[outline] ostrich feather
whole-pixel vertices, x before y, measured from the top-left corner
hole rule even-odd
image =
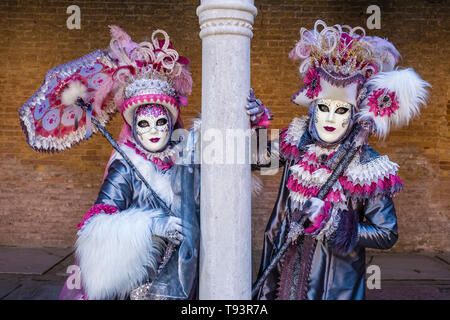
[[[367,81],[364,86],[367,91],[367,97],[361,102],[360,110],[357,115],[358,120],[373,120],[375,124],[375,131],[377,136],[383,139],[387,136],[392,127],[401,127],[407,125],[412,118],[419,115],[421,106],[425,106],[428,96],[428,92],[427,88],[432,86],[421,78],[412,68],[402,70],[396,70],[388,72],[380,72]],[[397,100],[399,108],[390,115],[379,116],[374,112],[370,110],[370,104],[369,99],[374,92],[380,89],[390,93],[394,92]]]
[[[78,98],[81,98],[86,101],[87,95],[87,89],[85,85],[78,81],[75,81],[70,83],[66,89],[65,88],[61,95],[61,103],[67,106],[70,106],[75,104]]]

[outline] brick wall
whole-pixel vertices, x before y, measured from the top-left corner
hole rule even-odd
[[[95,200],[107,161],[112,149],[102,136],[97,136],[66,152],[52,155],[36,153],[29,148],[19,124],[17,110],[39,87],[46,72],[52,67],[77,58],[96,49],[106,48],[109,41],[108,24],[119,24],[136,40],[142,40],[157,28],[165,29],[172,38],[178,51],[191,59],[194,85],[189,107],[183,111],[183,118],[188,121],[200,112],[201,92],[201,41],[198,36],[198,19],[195,13],[198,1],[109,1],[1,1],[0,6],[1,21],[0,58],[2,69],[0,77],[0,245],[33,246],[71,246],[76,238],[76,225]],[[272,109],[275,116],[273,128],[285,127],[294,116],[304,115],[306,111],[289,102],[290,97],[300,86],[296,64],[286,57],[299,35],[299,28],[303,26],[311,28],[318,17],[329,24],[365,25],[367,17],[365,11],[368,5],[377,4],[381,7],[381,30],[370,30],[367,34],[387,37],[396,45],[403,57],[401,66],[412,67],[433,86],[428,108],[406,129],[394,130],[385,142],[373,141],[372,145],[382,154],[388,154],[390,159],[400,164],[400,173],[405,189],[395,201],[399,220],[400,239],[393,251],[449,251],[449,174],[450,166],[448,122],[449,118],[448,88],[449,24],[449,9],[446,1],[296,1],[264,0],[255,2],[259,12],[255,21],[252,45],[252,85],[259,97]],[[279,175],[263,177],[266,192],[259,202],[253,205],[253,234],[254,248],[261,248],[262,233],[276,197],[280,179]],[[81,30],[67,30],[66,25],[66,8],[74,3],[81,8]],[[107,127],[116,138],[121,125],[121,118],[117,116]]]

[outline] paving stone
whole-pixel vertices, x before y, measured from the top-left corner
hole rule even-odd
[[[21,286],[5,297],[4,296],[4,300],[57,300],[62,289],[64,280],[62,279],[55,281],[42,281],[30,279],[23,279],[21,282]]]
[[[45,273],[48,275],[53,275],[58,276],[67,277],[67,269],[69,266],[74,264],[74,253],[72,253],[64,259],[62,260],[52,268]]]
[[[450,269],[445,259],[448,259],[448,255],[422,254],[379,254],[367,253],[367,265],[375,264],[380,266],[382,279],[381,284],[381,289],[366,289],[366,300],[450,300]],[[73,264],[74,256],[70,248],[68,251],[43,248],[23,250],[19,247],[9,251],[6,259],[4,255],[4,248],[0,248],[0,264],[15,260],[14,250],[24,266],[31,266],[25,271],[38,270],[34,273],[0,273],[0,299],[11,300],[45,300],[58,299],[60,293],[67,276],[66,271],[68,266]],[[253,281],[255,281],[261,257],[261,250],[253,250],[252,255],[253,264],[252,269]],[[52,266],[53,260],[47,258],[53,257],[57,262]],[[38,259],[45,259],[45,264]],[[33,257],[36,261],[28,260]],[[21,265],[16,262],[16,266]]]
[[[450,252],[445,253],[437,254],[436,257],[442,261],[450,265]]]
[[[0,247],[0,273],[29,274],[43,274],[69,255],[73,250],[73,248],[28,248],[6,247]]]
[[[369,300],[450,300],[450,281],[446,284],[440,283],[422,283],[414,281],[410,281],[406,283],[398,281],[385,282],[382,285],[381,289],[374,289],[370,290],[366,289],[366,299]]]
[[[20,281],[17,279],[0,279],[0,299],[2,299],[10,294],[21,286]]]
[[[383,280],[443,280],[450,281],[450,266],[432,256],[416,254],[374,254],[368,260],[368,265],[371,264],[380,266],[381,272],[381,276]]]

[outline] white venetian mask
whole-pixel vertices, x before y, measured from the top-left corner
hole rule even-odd
[[[151,104],[153,105],[143,106],[138,108],[137,111],[135,124],[136,128],[135,129],[137,138],[147,151],[154,152],[162,151],[166,146],[170,139],[171,127],[168,115],[164,107],[160,105]]]
[[[318,99],[316,102],[315,118],[314,120],[317,133],[320,139],[328,143],[333,143],[339,140],[346,131],[349,125],[352,105],[344,101],[329,99]]]

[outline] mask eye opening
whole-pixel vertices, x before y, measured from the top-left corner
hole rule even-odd
[[[336,109],[335,113],[342,115],[346,113],[348,113],[346,112],[350,109],[343,107],[338,107],[340,108]]]
[[[318,105],[318,109],[323,112],[329,112],[329,109],[327,105],[321,103],[319,104]]]
[[[157,120],[156,124],[157,126],[161,126],[166,125],[168,121],[166,120],[168,119],[162,118],[161,118]]]
[[[144,120],[140,120],[138,123],[138,126],[142,128],[148,127],[149,125],[148,121]]]

